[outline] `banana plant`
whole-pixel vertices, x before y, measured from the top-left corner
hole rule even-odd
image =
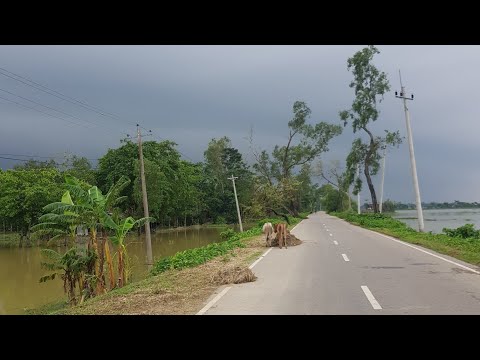
[[[107,213],[111,211],[127,197],[118,195],[128,185],[130,181],[127,177],[123,176],[112,186],[105,196],[102,193],[98,187],[90,185],[68,174],[65,177],[66,186],[68,190],[68,196],[65,197],[64,201],[51,203],[43,208],[46,213],[44,220],[50,224],[41,225],[45,227],[51,226],[52,229],[56,228],[69,218],[72,224],[86,226],[89,230],[90,239],[87,245],[87,252],[91,250],[95,255],[95,260],[94,267],[96,287],[95,292],[97,295],[105,292],[105,283],[103,273],[104,260],[106,255],[109,267],[112,268],[110,253],[107,244],[104,230],[109,228],[107,224],[109,216]],[[97,230],[101,231],[100,239],[97,239]]]
[[[109,216],[103,219],[104,221],[104,225],[114,231],[114,235],[108,237],[117,248],[118,258],[118,270],[119,276],[118,283],[118,287],[123,287],[127,281],[125,271],[125,260],[127,257],[127,252],[125,244],[125,240],[127,235],[129,231],[135,227],[141,226],[148,221],[151,222],[155,220],[151,217],[146,217],[136,220],[132,217],[128,217],[121,220],[117,213],[117,215],[112,217]]]
[[[50,237],[46,245],[49,246],[53,244],[58,240],[64,238],[66,245],[67,239],[74,243],[76,236],[76,229],[78,225],[78,215],[74,212],[66,211],[62,214],[47,213],[39,218],[39,223],[31,228],[34,236],[38,237],[46,235]],[[68,190],[62,196],[61,204],[73,205],[73,201]]]
[[[40,278],[40,282],[44,282],[48,280],[52,280],[59,275],[64,283],[64,292],[67,294],[70,305],[76,305],[79,297],[84,290],[84,278],[88,269],[88,266],[92,259],[93,254],[87,254],[84,249],[79,249],[74,246],[63,255],[51,249],[42,249],[41,253],[48,262],[42,262],[41,266],[46,269],[54,272]],[[78,290],[79,294],[77,294],[77,284],[78,286]],[[80,297],[83,301],[84,296]]]

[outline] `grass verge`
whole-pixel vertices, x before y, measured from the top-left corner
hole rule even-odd
[[[461,260],[474,265],[480,266],[480,239],[447,236],[446,234],[420,233],[409,227],[404,223],[389,216],[384,214],[359,214],[347,212],[339,213],[332,212],[330,215],[338,217],[347,221],[353,224],[391,236],[409,243],[415,244]]]

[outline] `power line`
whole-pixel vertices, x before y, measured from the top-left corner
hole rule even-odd
[[[31,160],[13,158],[0,156],[0,159],[14,160],[18,161],[22,161],[27,162]],[[32,160],[32,161],[36,161],[34,160]]]
[[[12,72],[4,68],[0,67],[0,75],[7,77],[20,82],[26,85],[39,90],[68,102],[69,102],[75,105],[79,105],[89,110],[97,113],[103,116],[110,117],[119,120],[123,121],[129,125],[133,125],[133,123],[122,120],[121,118],[104,110],[100,109],[55,90],[20,75]],[[38,105],[43,106],[64,114],[82,121],[88,122],[97,126],[101,126],[105,127],[105,125],[96,124],[91,122],[87,120],[81,119],[77,117],[58,110],[54,108],[43,105],[44,104],[37,103]],[[6,72],[20,78],[18,79],[2,72]],[[35,84],[34,86],[20,79],[22,79]],[[27,101],[35,102],[31,100],[23,97]],[[13,93],[9,92],[11,94],[15,96],[21,97]],[[126,135],[126,132],[119,131],[124,135]],[[57,94],[62,96],[55,95]]]
[[[82,119],[64,112],[60,110],[58,110],[54,108],[40,103],[35,101],[16,94],[7,90],[3,89],[0,88],[0,91],[2,91],[12,95],[20,98],[38,105],[46,108],[63,114],[81,121],[84,121],[96,126],[98,126],[98,124],[96,124],[87,120]]]
[[[88,129],[91,129],[83,124],[80,124],[63,118],[58,116],[53,115],[48,113],[29,106],[22,104],[17,102],[0,96],[0,99],[2,99],[13,103],[19,106],[36,111],[44,114],[48,116],[53,117],[72,124],[84,127]]]
[[[63,114],[76,119],[87,122],[95,126],[99,126],[109,130],[111,130],[102,124],[98,124],[85,119],[82,119],[76,116],[69,114],[57,109],[40,103],[22,96],[1,88],[0,87],[0,91],[2,91],[20,98],[38,105],[52,110]],[[121,131],[119,132],[123,134],[123,136],[127,134]]]
[[[99,109],[98,110],[92,106],[84,102],[78,100],[72,97],[62,94],[62,93],[28,79],[20,75],[14,73],[3,68],[0,68],[0,75],[7,77],[20,82],[26,85],[34,88],[73,104],[76,105],[81,106],[86,109],[99,114],[103,116],[125,121],[113,114],[111,114],[103,110]],[[21,79],[16,78],[4,73],[7,72]],[[30,84],[20,79],[27,80],[33,84]],[[128,121],[129,125],[133,125],[134,124]]]
[[[30,79],[17,74],[10,71],[4,68],[0,67],[0,70],[4,71],[17,77],[21,78],[41,87],[67,98],[84,105],[97,110],[102,111],[102,110],[86,103],[82,101],[76,99],[62,93],[53,89],[48,88],[48,87],[34,81]],[[104,111],[103,112],[106,114],[110,115],[115,116],[114,114],[109,114],[108,112]]]

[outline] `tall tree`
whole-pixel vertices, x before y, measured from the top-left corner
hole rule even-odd
[[[390,90],[389,82],[385,73],[378,70],[372,62],[374,55],[380,53],[375,46],[371,45],[357,52],[347,60],[347,69],[353,73],[353,79],[349,86],[355,90],[355,97],[350,110],[340,111],[339,115],[345,126],[350,122],[354,133],[362,130],[368,137],[368,142],[364,143],[361,138],[355,139],[347,159],[347,167],[348,183],[353,183],[357,166],[363,170],[371,196],[374,212],[378,212],[378,203],[371,176],[377,174],[379,169],[380,151],[388,145],[397,146],[402,142],[398,131],[392,132],[386,131],[385,137],[375,136],[367,126],[379,118],[380,113],[377,106],[383,99],[384,94]],[[353,193],[358,194],[362,185],[361,179],[357,179]]]
[[[304,101],[296,101],[293,106],[293,117],[288,123],[288,136],[286,145],[282,146],[276,145],[272,153],[271,159],[266,150],[259,153],[254,151],[256,162],[254,169],[272,186],[275,179],[287,202],[281,206],[294,216],[298,215],[299,207],[299,202],[294,200],[298,198],[297,193],[299,184],[298,181],[293,178],[293,174],[298,167],[309,164],[322,153],[328,151],[328,144],[332,138],[341,134],[342,130],[341,126],[322,122],[317,123],[314,125],[306,123],[311,115],[311,111]]]
[[[180,155],[175,148],[176,144],[168,140],[163,142],[147,141],[143,143],[143,149],[146,183],[148,193],[149,209],[158,221],[168,219],[181,214],[175,214],[172,206],[178,201],[176,189],[179,183]],[[138,163],[138,144],[126,140],[123,145],[116,149],[110,149],[99,161],[97,173],[97,182],[100,189],[106,192],[121,176],[125,176],[132,181],[123,191],[127,198],[122,208],[127,214],[137,216],[143,215]]]
[[[228,222],[236,222],[237,217],[234,192],[231,181],[227,179],[232,174],[237,177],[236,184],[239,203],[242,213],[249,200],[252,193],[251,189],[252,185],[252,174],[246,163],[243,160],[242,155],[236,148],[232,147],[230,139],[226,136],[217,140],[215,138],[210,141],[208,147],[204,153],[205,158],[204,171],[204,179],[202,185],[202,189],[207,194],[206,199],[208,217],[214,220],[218,218],[224,218]]]

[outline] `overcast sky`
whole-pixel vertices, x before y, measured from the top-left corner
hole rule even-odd
[[[94,159],[103,155],[108,148],[118,147],[125,133],[135,134],[137,122],[159,137],[177,142],[179,150],[190,159],[201,161],[209,139],[228,136],[251,164],[252,159],[246,138],[253,125],[255,145],[270,151],[275,144],[285,144],[294,101],[305,101],[312,111],[311,123],[322,121],[340,124],[338,112],[350,107],[355,93],[348,85],[353,76],[347,69],[346,60],[364,46],[199,46],[0,46],[0,73],[15,77],[4,70],[15,73],[117,117],[108,117],[43,92],[0,74],[0,154],[48,156],[62,156],[65,151]],[[480,201],[479,120],[480,46],[394,46],[377,46],[381,53],[373,60],[379,69],[386,72],[392,88],[380,105],[380,118],[372,128],[380,136],[384,129],[397,130],[406,137],[405,117],[402,102],[393,95],[399,88],[399,68],[408,93],[414,92],[415,98],[409,105],[422,201]],[[413,203],[414,197],[407,139],[405,143],[387,153],[384,198]],[[329,152],[322,155],[322,161],[344,160],[355,136],[348,125],[340,136],[332,140]],[[24,108],[3,99],[9,99],[82,125],[77,125]],[[0,159],[2,169],[12,168],[16,161]],[[14,95],[35,101],[52,109],[42,107]],[[361,201],[370,196],[365,187]],[[374,179],[377,185],[380,179],[378,174]]]

